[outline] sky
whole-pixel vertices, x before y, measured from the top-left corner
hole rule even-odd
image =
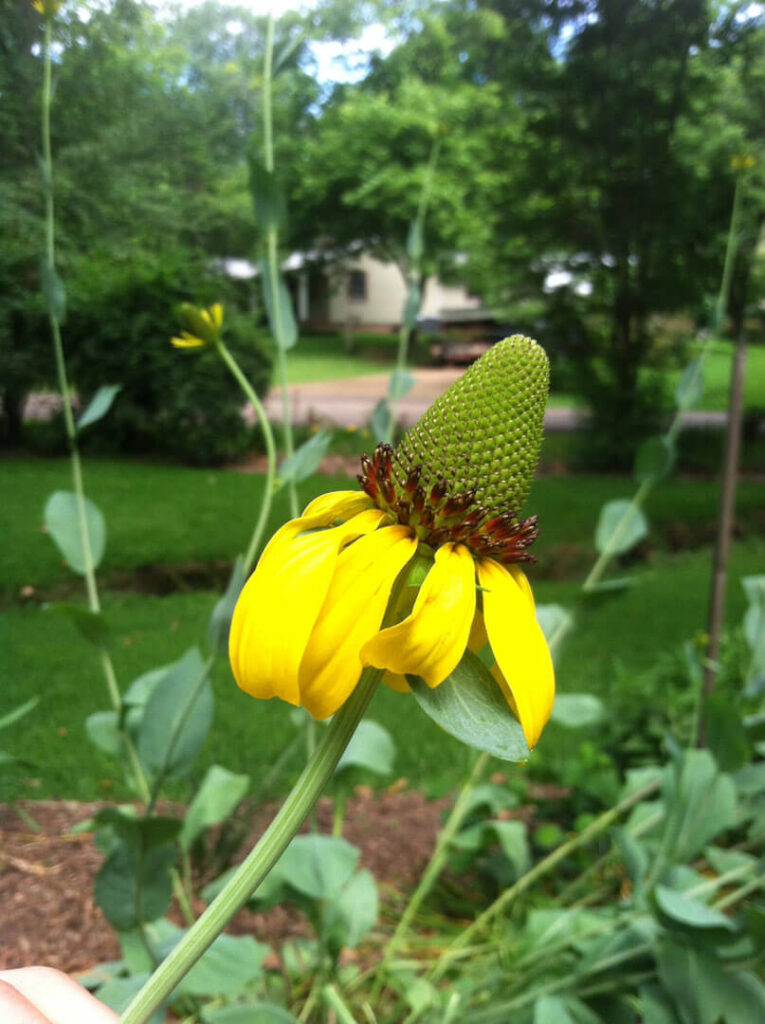
[[[393,48],[394,42],[386,36],[384,27],[380,24],[366,26],[358,40],[346,42],[335,41],[312,43],[310,48],[317,65],[316,77],[319,82],[353,82],[363,78],[367,70],[369,55],[378,50],[385,56]],[[312,0],[218,0],[219,4],[248,8],[258,15],[267,15],[271,10],[276,18],[286,11],[310,8],[314,5]],[[169,0],[168,6],[190,8],[199,4],[204,0]]]

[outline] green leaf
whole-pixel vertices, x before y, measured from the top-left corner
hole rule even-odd
[[[365,719],[361,721],[338,763],[335,774],[350,768],[360,768],[382,775],[389,775],[393,770],[395,748],[391,735],[384,727],[373,721]]]
[[[402,315],[402,321],[404,329],[411,330],[415,328],[418,316],[422,303],[422,291],[418,283],[410,281]]]
[[[262,961],[270,951],[268,946],[257,942],[251,935],[237,936],[221,934],[184,977],[177,987],[177,992],[194,996],[233,996],[262,975]]]
[[[291,1014],[285,1009],[273,1003],[260,1002],[255,1004],[244,1004],[212,1009],[204,1008],[202,1018],[204,1024],[297,1024],[298,1019]]]
[[[180,844],[184,850],[188,850],[196,838],[207,828],[220,822],[233,813],[249,788],[250,780],[248,775],[235,774],[220,766],[214,764],[208,770],[186,813],[179,837]]]
[[[131,804],[120,807],[107,807],[98,811],[94,820],[99,827],[106,825],[124,842],[134,850],[149,850],[169,843],[175,840],[182,826],[180,819],[155,815],[144,817],[138,817],[136,810]]]
[[[50,316],[62,325],[66,319],[66,291],[62,280],[54,267],[44,257],[40,262],[40,273],[42,290]]]
[[[293,455],[284,461],[279,468],[278,476],[283,481],[293,479],[297,482],[301,482],[311,476],[319,467],[329,448],[333,436],[332,431],[323,428],[297,448]]]
[[[121,389],[123,385],[104,385],[98,389],[85,410],[80,417],[77,424],[77,430],[81,431],[86,427],[98,421],[108,413],[117,395]]]
[[[675,400],[677,407],[681,410],[687,410],[698,404],[704,392],[704,380],[703,359],[697,358],[689,363],[684,370],[675,392]]]
[[[734,779],[736,790],[741,794],[747,796],[755,796],[765,792],[765,761],[760,761],[746,766],[737,772]]]
[[[388,393],[390,399],[394,401],[403,398],[413,388],[415,381],[414,377],[408,370],[397,368],[390,374]]]
[[[659,986],[652,984],[647,984],[640,987],[639,994],[643,1024],[679,1024],[678,1019],[674,1011],[671,1001]]]
[[[697,900],[690,898],[682,893],[663,885],[657,885],[655,891],[656,904],[661,912],[672,921],[687,927],[695,929],[711,929],[722,928],[729,931],[738,931],[737,926],[732,919]]]
[[[648,855],[644,847],[634,835],[627,828],[617,828],[615,832],[616,838],[628,876],[636,889],[640,886],[648,870]]]
[[[338,898],[326,907],[324,925],[331,932],[338,948],[344,947],[355,948],[375,925],[377,921],[379,905],[377,885],[370,871],[364,869],[354,873],[342,890]]]
[[[113,757],[119,757],[122,751],[122,736],[119,726],[119,714],[115,711],[110,710],[92,713],[85,719],[85,730],[92,743],[99,749]]]
[[[585,693],[577,694],[568,693],[556,695],[550,720],[567,728],[581,728],[593,725],[601,721],[605,713],[605,709],[601,700],[594,695]]]
[[[110,628],[102,612],[94,612],[82,606],[68,603],[58,603],[46,607],[53,612],[69,618],[82,636],[97,647],[105,647],[110,639]]]
[[[170,776],[180,776],[191,767],[208,733],[213,720],[214,702],[209,680],[198,686],[206,667],[197,647],[190,649],[170,670],[156,687],[147,701],[138,732],[137,749],[142,763],[151,774],[161,771]],[[168,748],[173,738],[173,750]]]
[[[388,439],[392,416],[389,404],[385,398],[381,398],[376,405],[372,414],[370,425],[374,437],[377,442],[383,442]]]
[[[734,825],[737,820],[736,790],[731,776],[721,774],[709,750],[690,750],[683,753],[679,761],[671,764],[665,769],[662,796],[666,811],[664,846],[676,863],[687,863],[714,837]]]
[[[565,1001],[560,997],[553,995],[546,995],[537,999],[534,1005],[534,1011],[533,1024],[577,1024],[567,1010]]]
[[[135,996],[149,978],[149,970],[128,977],[114,978],[98,988],[96,993],[97,999],[120,1015],[124,1012]],[[163,1024],[166,1014],[165,1009],[162,1005],[148,1019],[147,1024]]]
[[[639,446],[636,456],[634,475],[637,482],[658,481],[669,475],[674,467],[676,459],[676,448],[673,441],[664,436],[657,436],[648,439]]]
[[[526,825],[520,821],[493,821],[488,824],[496,835],[503,853],[513,867],[518,878],[528,870],[531,864]]]
[[[29,713],[36,707],[39,702],[40,698],[36,696],[2,716],[0,719],[0,730],[6,729]]]
[[[278,872],[282,879],[296,891],[313,899],[336,900],[356,868],[359,857],[359,850],[343,839],[315,834],[295,837],[287,848],[278,866]]]
[[[667,939],[661,945],[656,959],[661,983],[672,999],[681,1024],[720,1024],[721,1020],[728,1024],[752,1024],[765,1018],[765,990],[760,981],[748,974],[727,972],[718,957],[707,952]]]
[[[119,930],[127,930],[135,927],[141,922],[150,921],[162,916],[169,907],[172,894],[172,883],[170,871],[175,861],[175,847],[171,845],[157,846],[148,850],[137,849],[120,839],[100,869],[94,883],[94,899],[112,926]]]
[[[143,708],[158,685],[174,667],[175,663],[169,664],[152,669],[142,674],[132,681],[123,697],[123,704],[138,708]]]
[[[560,647],[564,638],[573,626],[573,615],[561,605],[555,604],[536,605],[536,617],[548,643],[555,641],[552,651],[553,655],[560,651]]]
[[[286,222],[286,203],[284,190],[274,171],[268,171],[262,161],[251,156],[249,160],[250,180],[250,188],[253,201],[255,220],[257,227],[264,233],[273,230],[280,230]]]
[[[737,706],[731,700],[730,696],[721,692],[713,692],[705,696],[703,711],[707,746],[711,751],[722,770],[733,772],[744,766],[749,757],[749,750],[746,731]]]
[[[647,521],[642,511],[627,499],[617,499],[607,503],[601,509],[595,535],[595,547],[600,554],[607,552],[614,555],[626,552],[646,536],[648,529]]]
[[[49,533],[72,570],[80,574],[85,574],[86,566],[78,513],[78,503],[76,494],[68,491],[56,491],[49,497],[44,510],[44,522]],[[85,526],[89,539],[93,570],[97,567],[104,555],[106,532],[104,517],[96,505],[86,497],[83,497]]]
[[[245,581],[244,577],[243,556],[237,555],[226,590],[216,603],[211,614],[208,626],[208,640],[211,651],[223,654],[227,652],[230,626],[235,606]]]
[[[515,762],[527,760],[529,749],[519,722],[512,713],[497,684],[479,658],[467,650],[457,667],[438,687],[431,689],[419,677],[407,676],[408,681],[419,706],[446,732],[469,745],[505,760]]]
[[[272,278],[269,261],[261,260],[259,264],[265,305],[272,334],[278,348],[282,350],[288,350],[296,345],[298,334],[291,299],[282,274],[277,270],[274,281]]]

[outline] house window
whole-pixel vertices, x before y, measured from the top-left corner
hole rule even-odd
[[[354,270],[348,274],[347,293],[348,299],[352,301],[365,301],[367,296],[367,286],[366,273],[362,271]]]

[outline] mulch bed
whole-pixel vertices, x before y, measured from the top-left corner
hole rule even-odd
[[[40,827],[37,833],[9,807],[0,804],[0,970],[42,963],[74,974],[120,956],[117,938],[92,899],[93,880],[103,861],[90,833],[71,834],[72,826],[92,816],[104,804],[67,801],[26,802],[22,807]],[[370,869],[380,885],[406,891],[414,886],[430,856],[447,800],[429,802],[419,791],[398,792],[394,791],[375,796],[363,787],[348,802],[343,837],[361,849],[361,865]],[[279,906],[265,913],[240,912],[231,924],[231,932],[252,934],[260,941],[277,944],[290,935],[306,935],[304,920],[293,908]],[[242,860],[268,824],[276,808],[272,805],[258,808],[248,834],[234,860]],[[329,799],[320,800],[317,812],[319,832],[330,833],[332,809]],[[169,916],[181,924],[176,907]],[[194,910],[202,912],[202,902]]]

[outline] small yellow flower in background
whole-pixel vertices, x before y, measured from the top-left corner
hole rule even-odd
[[[258,699],[279,698],[306,709],[318,720],[336,713],[356,686],[365,665],[385,670],[383,681],[396,690],[409,691],[406,675],[421,677],[430,688],[437,687],[453,672],[467,650],[491,649],[491,674],[520,723],[529,746],[534,747],[550,715],[554,696],[554,674],[548,647],[537,621],[531,588],[518,563],[533,560],[527,549],[537,535],[536,517],[520,521],[516,516],[528,490],[538,456],[548,379],[547,357],[535,342],[517,335],[496,345],[434,403],[396,448],[379,444],[372,458],[362,457],[361,490],[326,493],[308,505],[302,516],[285,524],[272,538],[241,594],[233,616],[229,644],[232,668],[239,687]]]
[[[41,14],[47,18],[52,18],[63,6],[64,0],[33,0],[33,7]]]
[[[171,337],[171,343],[174,347],[184,349],[202,347],[207,344],[216,345],[220,340],[223,321],[223,305],[217,302],[207,309],[201,309],[185,302],[180,308],[180,318],[185,327],[178,336]]]
[[[736,154],[731,160],[731,165],[734,170],[739,171],[748,170],[755,166],[756,162],[755,157],[749,154]]]

